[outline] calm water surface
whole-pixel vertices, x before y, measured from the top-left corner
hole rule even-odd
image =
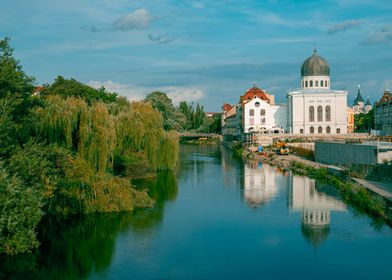
[[[391,261],[392,249],[392,231],[388,226],[376,224],[366,215],[359,214],[342,202],[336,194],[334,188],[308,178],[282,172],[272,167],[258,163],[246,163],[233,159],[229,153],[219,146],[202,146],[182,145],[181,150],[181,161],[177,172],[162,172],[155,179],[136,182],[141,188],[149,188],[151,194],[158,202],[156,207],[123,214],[93,216],[71,223],[55,223],[44,226],[40,235],[43,243],[40,252],[5,264],[2,269],[4,277],[18,279],[168,279],[392,279]]]

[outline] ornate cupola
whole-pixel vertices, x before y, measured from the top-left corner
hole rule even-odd
[[[313,55],[306,59],[302,65],[301,70],[301,89],[330,89],[330,68],[327,61],[323,57],[319,56],[316,49],[313,50]]]

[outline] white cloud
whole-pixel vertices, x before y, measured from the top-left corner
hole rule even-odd
[[[204,94],[202,90],[193,88],[185,87],[165,87],[160,89],[162,90],[160,91],[166,92],[168,96],[172,101],[174,105],[177,105],[182,101],[192,102],[201,100],[204,96]]]
[[[87,85],[97,89],[101,88],[103,86],[107,91],[116,93],[127,98],[132,101],[141,100],[145,97],[146,93],[146,89],[132,85],[126,84],[122,84],[114,82],[110,80],[109,80],[105,82],[93,81],[88,82]]]
[[[392,24],[391,24],[384,27],[380,30],[375,32],[370,33],[363,41],[362,43],[366,45],[373,44],[377,44],[384,43],[388,41],[392,41]]]
[[[346,20],[348,21],[341,22],[331,26],[328,30],[327,34],[334,34],[340,32],[342,32],[346,30],[357,26],[361,24],[362,24],[363,21],[361,20]]]
[[[134,29],[140,29],[148,27],[152,20],[152,18],[148,10],[143,8],[144,9],[138,9],[133,12],[119,18],[115,20],[112,24],[114,28],[114,29],[118,30],[123,31]]]
[[[190,87],[178,87],[174,86],[158,87],[143,87],[137,86],[130,84],[125,84],[117,83],[110,80],[105,82],[95,81],[91,81],[86,84],[97,89],[101,88],[103,86],[107,91],[116,93],[127,98],[132,101],[143,100],[147,94],[156,91],[160,91],[166,93],[172,101],[174,105],[178,105],[180,101],[184,101],[191,102],[198,101],[204,97],[203,91],[199,89]]]

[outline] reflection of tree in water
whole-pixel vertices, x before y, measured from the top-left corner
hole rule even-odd
[[[32,254],[21,255],[5,259],[0,259],[0,279],[74,279],[87,278],[92,273],[106,270],[111,264],[118,234],[131,228],[137,231],[141,229],[146,230],[153,228],[162,220],[165,201],[174,200],[177,196],[178,189],[177,180],[174,172],[159,172],[156,178],[145,182],[145,186],[149,188],[150,194],[157,202],[155,207],[148,209],[139,209],[133,212],[89,215],[73,219],[56,221],[47,221],[41,224],[39,235],[41,243],[39,250]]]
[[[172,171],[160,171],[155,178],[143,180],[139,180],[136,184],[140,187],[149,189],[149,196],[153,198],[156,202],[156,205],[152,208],[142,209],[138,209],[134,211],[133,218],[131,222],[133,228],[138,229],[146,229],[151,228],[158,224],[162,220],[165,202],[175,200],[177,196],[178,190],[178,184],[176,174]]]
[[[220,162],[221,155],[220,152],[220,145],[211,144],[205,145],[190,145],[186,144],[184,145],[180,145],[180,154],[185,155],[180,157],[180,161],[178,165],[179,176],[185,173],[188,173],[192,171],[197,173],[196,176],[204,172],[204,168],[210,165],[212,161]]]
[[[19,279],[74,279],[85,278],[94,271],[101,271],[109,267],[112,259],[116,237],[118,233],[128,227],[132,218],[127,212],[120,214],[112,214],[90,215],[84,217],[67,220],[45,222],[40,226],[39,238],[41,245],[39,250],[33,254],[13,257],[7,260],[1,270],[7,276],[4,278]]]

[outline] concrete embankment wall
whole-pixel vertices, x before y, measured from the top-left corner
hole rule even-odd
[[[365,164],[363,165],[376,164],[377,162],[377,147],[370,145],[359,145],[342,143],[320,142],[315,142],[315,161],[320,163],[337,165],[350,166],[354,164]]]

